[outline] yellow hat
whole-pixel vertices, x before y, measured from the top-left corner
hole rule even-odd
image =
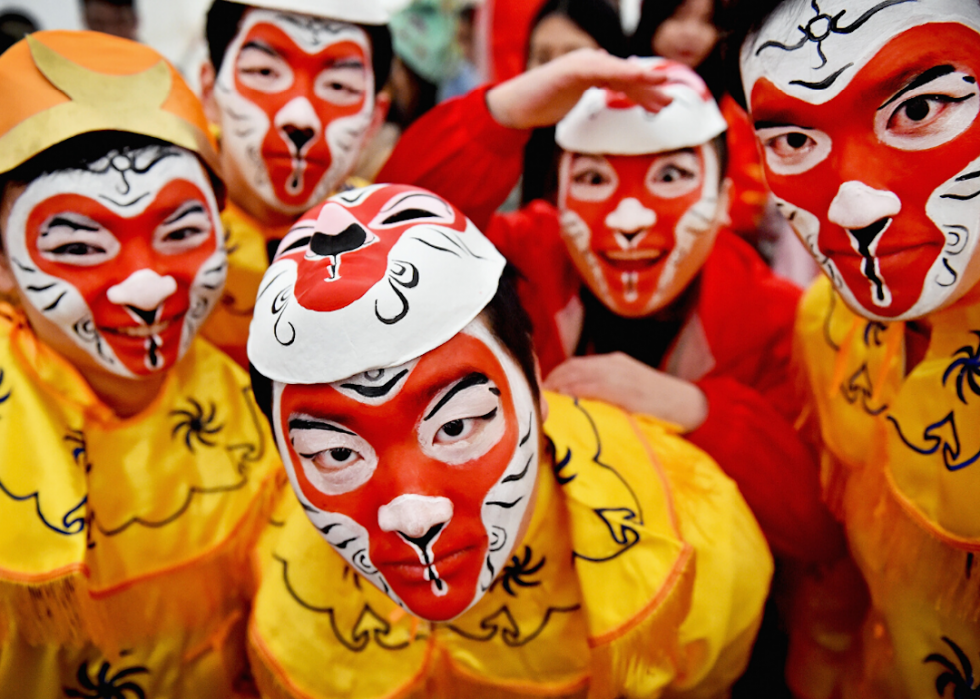
[[[80,134],[101,131],[119,131],[140,134],[164,140],[196,153],[216,176],[220,174],[216,144],[212,137],[200,102],[173,67],[157,52],[139,43],[95,32],[79,31],[42,31],[28,36],[0,55],[0,161],[0,173],[8,172],[50,147]]]

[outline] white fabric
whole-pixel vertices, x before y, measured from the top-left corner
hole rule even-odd
[[[298,13],[353,23],[371,25],[383,25],[388,22],[389,16],[382,3],[378,0],[248,0],[248,6]]]

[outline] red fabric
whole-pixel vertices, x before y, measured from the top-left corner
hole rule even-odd
[[[491,75],[495,81],[507,80],[524,72],[530,35],[531,23],[544,4],[545,0],[487,0],[485,9],[490,19],[490,37],[489,44],[491,63]]]
[[[802,560],[829,560],[840,554],[841,533],[821,501],[817,460],[793,427],[802,407],[789,369],[793,323],[801,292],[796,286],[773,275],[749,245],[729,231],[722,231],[701,273],[699,298],[691,314],[699,316],[715,367],[695,382],[708,398],[709,412],[705,423],[685,437],[712,456],[741,489],[775,552]],[[545,202],[535,202],[520,212],[494,216],[487,235],[524,277],[517,290],[533,321],[536,347],[544,376],[567,357],[562,345],[557,314],[578,294],[580,280],[566,253],[556,209]],[[678,360],[672,348],[658,368],[662,370]]]
[[[728,165],[726,174],[733,183],[732,198],[729,210],[732,230],[755,245],[758,235],[758,227],[764,216],[768,192],[764,179],[763,170],[752,124],[747,114],[727,93],[722,99],[719,106],[729,126],[726,134],[728,146]]]
[[[481,230],[485,230],[491,217],[516,184],[523,168],[523,153],[530,131],[506,128],[496,123],[487,109],[485,95],[489,85],[465,95],[441,103],[420,118],[403,134],[389,159],[377,176],[376,182],[412,184],[428,189],[447,199],[471,219]]]

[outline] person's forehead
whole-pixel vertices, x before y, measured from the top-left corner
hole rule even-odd
[[[980,33],[980,4],[971,0],[785,0],[767,19],[758,32],[747,37],[741,49],[741,71],[746,94],[751,96],[753,87],[760,78],[766,78],[788,95],[813,104],[824,104],[840,94],[868,62],[895,37],[917,26],[935,23],[961,24]],[[942,42],[942,36],[936,35],[936,42]]]
[[[236,37],[242,46],[255,33],[264,33],[266,41],[280,32],[293,44],[309,54],[317,54],[329,47],[344,42],[353,42],[366,52],[370,51],[370,40],[364,29],[354,24],[301,14],[257,8],[250,8],[243,17]],[[274,28],[272,32],[264,31],[270,28]]]

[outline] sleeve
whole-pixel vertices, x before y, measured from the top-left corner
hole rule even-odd
[[[491,86],[485,86],[463,96],[441,103],[417,120],[402,136],[388,161],[378,174],[377,181],[410,184],[429,189],[450,201],[462,211],[482,230],[486,230],[491,215],[504,201],[519,179],[523,166],[523,149],[531,131],[507,128],[498,124],[490,114],[486,104],[486,93]]]

